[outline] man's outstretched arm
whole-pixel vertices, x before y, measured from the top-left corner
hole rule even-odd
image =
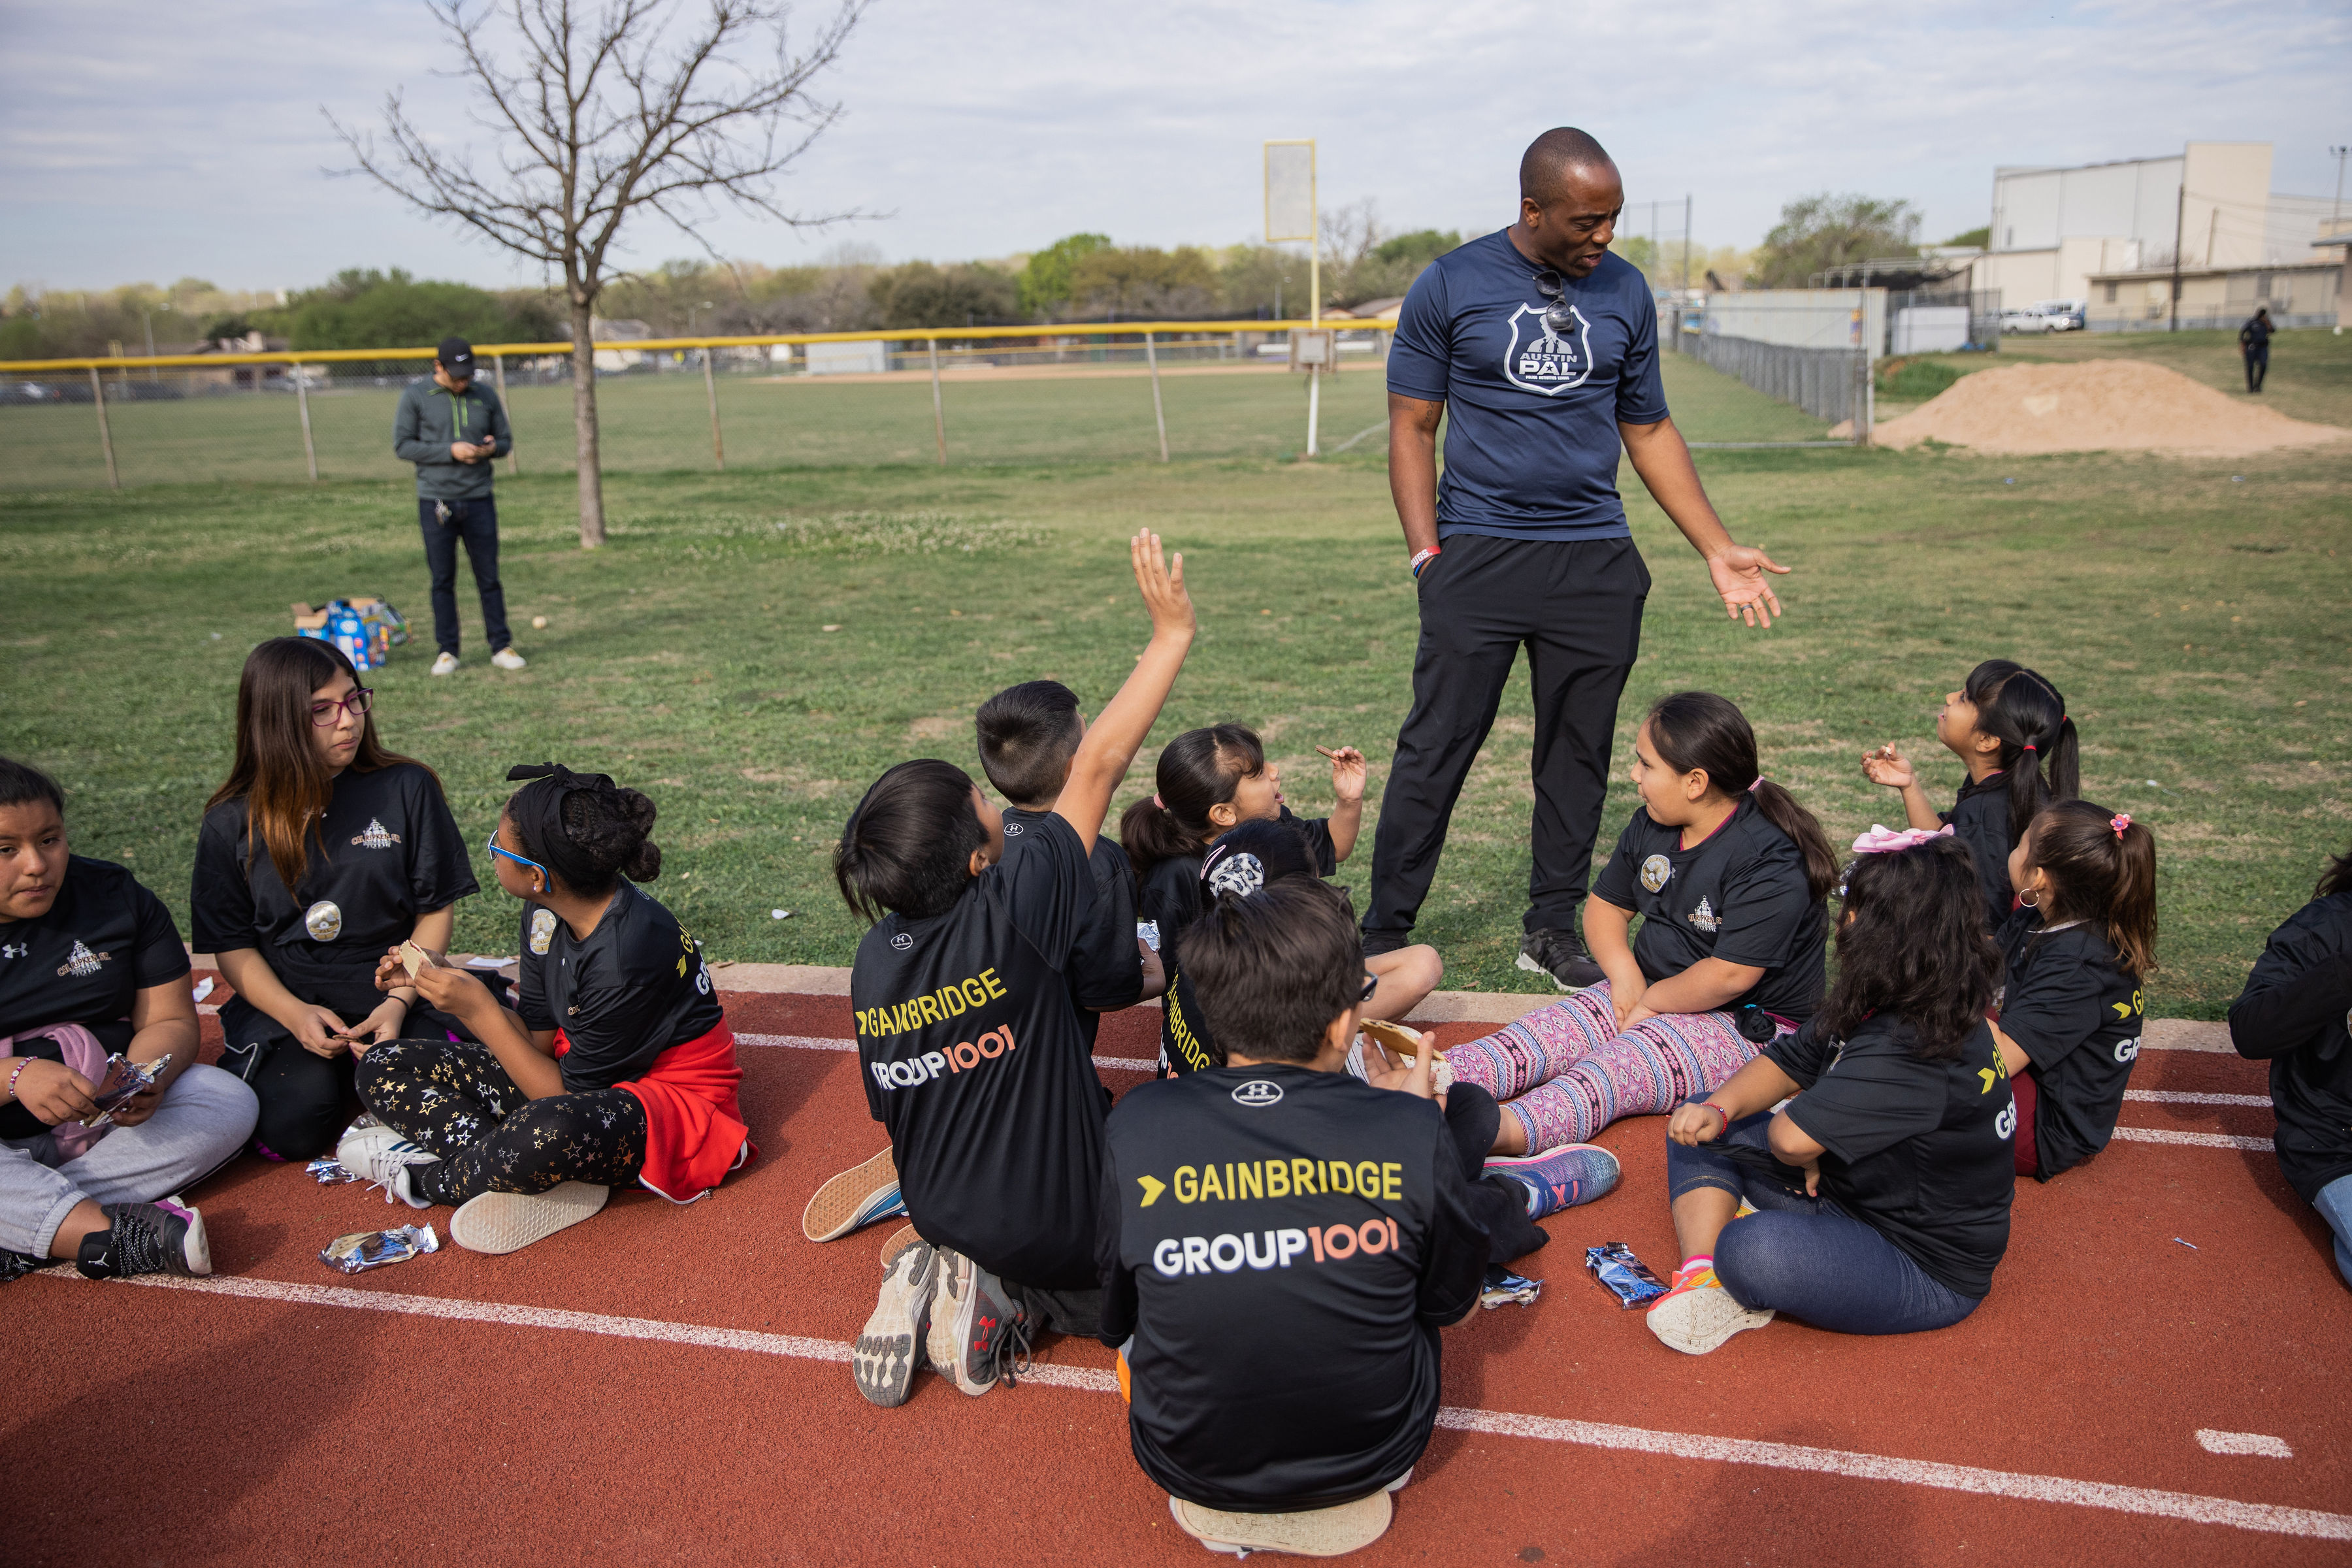
[[[1649,492],[1706,563],[1715,585],[1731,616],[1752,626],[1767,626],[1783,611],[1764,574],[1786,574],[1790,569],[1773,563],[1761,549],[1736,544],[1706,498],[1685,442],[1670,417],[1647,425],[1620,424],[1619,428],[1628,455]]]

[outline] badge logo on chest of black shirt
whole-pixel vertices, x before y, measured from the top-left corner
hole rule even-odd
[[[387,830],[378,818],[371,817],[367,826],[350,840],[352,846],[370,849],[387,850],[395,847],[403,842],[401,836]]]
[[[101,965],[112,959],[112,953],[104,952],[94,952],[78,938],[74,942],[67,962],[57,969],[59,977],[75,976],[86,977],[99,973]]]
[[[1652,854],[1642,863],[1640,879],[1644,889],[1653,893],[1660,891],[1672,875],[1673,867],[1670,859],[1664,854]]]

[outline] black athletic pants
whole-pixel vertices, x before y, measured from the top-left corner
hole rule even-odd
[[[1457,1082],[1447,1090],[1444,1114],[1469,1190],[1469,1209],[1489,1230],[1489,1264],[1503,1264],[1543,1247],[1549,1238],[1527,1215],[1527,1186],[1505,1176],[1484,1177],[1482,1166],[1492,1152],[1503,1112],[1490,1093],[1476,1085]]]
[[[1375,837],[1370,906],[1362,921],[1367,936],[1409,933],[1433,881],[1452,813],[1472,764],[1493,726],[1505,685],[1521,646],[1528,649],[1534,699],[1532,864],[1525,930],[1574,929],[1604,805],[1618,701],[1635,657],[1650,576],[1631,538],[1577,542],[1514,541],[1456,533],[1418,579],[1421,630],[1413,675],[1413,703],[1398,738]]]
[[[372,1112],[404,1136],[442,1156],[439,1163],[419,1166],[411,1180],[417,1196],[455,1205],[488,1191],[533,1194],[573,1180],[612,1186],[634,1185],[644,1166],[649,1129],[642,1102],[624,1088],[528,1099],[486,1047],[467,1042],[404,1039],[373,1046],[360,1059],[356,1072],[359,1093]]]
[[[462,542],[479,595],[486,638],[492,654],[511,643],[498,563],[497,513],[493,496],[443,502],[419,498],[419,518],[431,575],[431,596],[436,649],[454,656],[460,652],[460,624],[455,589],[458,545]],[[438,508],[448,508],[448,521],[439,521]]]
[[[2268,363],[2268,350],[2266,345],[2259,349],[2247,352],[2245,355],[2245,366],[2248,393],[2261,393],[2266,374]]]
[[[304,1048],[284,1026],[237,997],[220,1009],[226,1046],[218,1066],[245,1080],[259,1100],[259,1113],[251,1144],[267,1158],[300,1163],[332,1152],[357,1103],[351,1055],[324,1058]],[[420,1000],[410,1008],[404,1026],[422,1036],[445,1034],[460,1026]],[[352,1008],[349,996],[306,994],[300,999],[335,1006],[341,1017],[354,1024],[365,1015]]]

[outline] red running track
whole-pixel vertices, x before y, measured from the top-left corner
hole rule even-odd
[[[4,1561],[26,1563],[1207,1563],[1131,1461],[1108,1352],[1089,1342],[1046,1341],[1036,1377],[974,1400],[926,1375],[904,1409],[877,1411],[856,1396],[842,1358],[872,1304],[883,1226],[822,1247],[801,1237],[799,1212],[818,1181],[879,1147],[847,1050],[747,1044],[744,1100],[763,1158],[710,1200],[679,1210],[645,1193],[619,1194],[600,1217],[504,1259],[454,1250],[348,1279],[315,1261],[334,1234],[411,1218],[361,1186],[316,1187],[299,1171],[246,1161],[200,1192],[219,1274],[150,1289],[39,1274],[5,1295],[16,1393],[0,1437],[9,1485]],[[1385,1538],[1361,1562],[1651,1563],[1699,1552],[1713,1563],[2342,1563],[2352,1561],[2352,1444],[2345,1436],[2352,1299],[2334,1274],[2322,1226],[2257,1149],[2125,1140],[2051,1186],[2021,1185],[2011,1248],[1986,1306],[1952,1331],[1891,1340],[1847,1339],[1779,1321],[1699,1359],[1666,1351],[1582,1274],[1582,1247],[1623,1238],[1659,1268],[1672,1262],[1658,1118],[1604,1132],[1626,1167],[1619,1193],[1548,1222],[1552,1245],[1521,1267],[1549,1281],[1536,1305],[1480,1313],[1445,1335],[1445,1417]],[[846,1041],[845,998],[729,995],[735,1028],[762,1040]],[[2260,1097],[2260,1070],[2225,1056],[2148,1050],[2134,1076],[2136,1091]],[[2134,1100],[2125,1123],[2141,1131],[2266,1139],[2268,1107]],[[1106,1021],[1101,1057],[1150,1058],[1157,1015],[1143,1009]],[[2200,1431],[2250,1435],[2291,1458],[2207,1451]],[[1441,1025],[1447,1044],[1482,1026]]]

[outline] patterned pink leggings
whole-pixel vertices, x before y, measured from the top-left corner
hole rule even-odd
[[[1713,1092],[1756,1055],[1757,1047],[1738,1034],[1729,1012],[1658,1016],[1618,1033],[1608,985],[1604,983],[1527,1015],[1493,1035],[1452,1048],[1445,1054],[1456,1079],[1486,1088],[1525,1131],[1530,1153],[1583,1142],[1621,1116],[1666,1113],[1691,1095]]]

